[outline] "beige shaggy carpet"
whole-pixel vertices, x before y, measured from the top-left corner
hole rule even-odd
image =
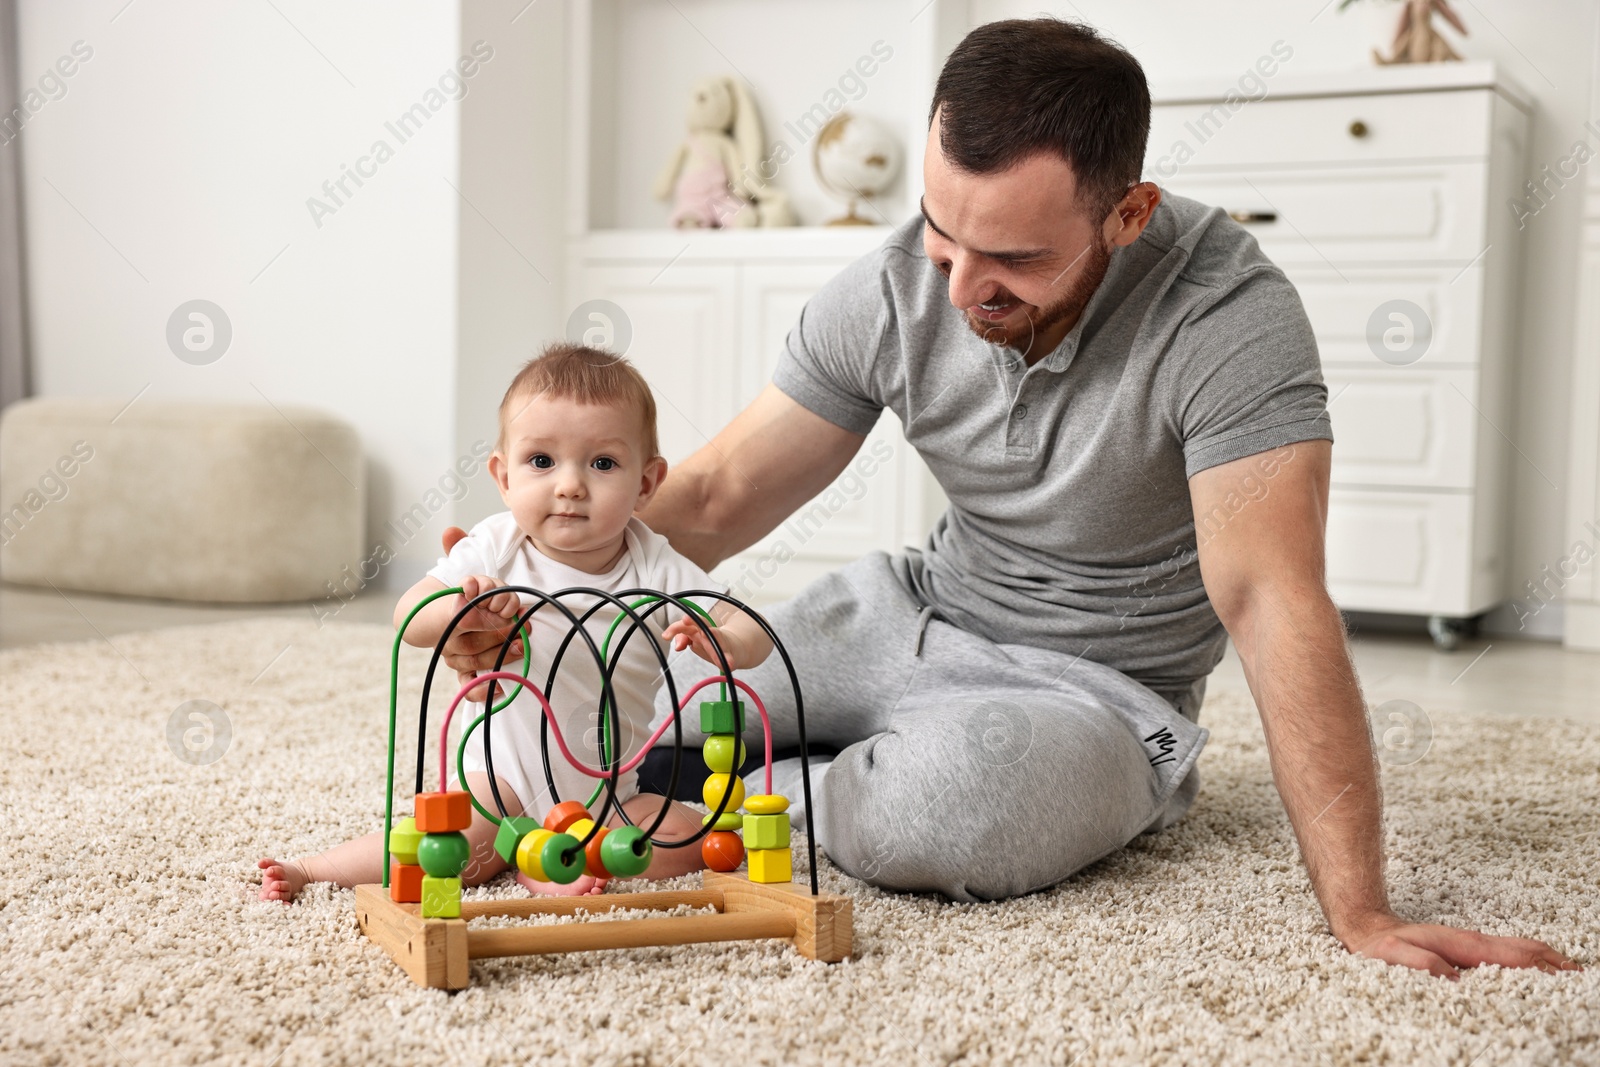
[[[255,900],[255,860],[318,849],[378,826],[390,634],[376,626],[275,619],[162,631],[0,653],[4,867],[0,882],[0,1061],[9,1064],[468,1064],[1041,1063],[1505,1064],[1600,1063],[1599,731],[1561,722],[1434,715],[1433,749],[1415,765],[1385,771],[1393,897],[1410,916],[1544,938],[1588,964],[1588,972],[1553,975],[1484,967],[1453,983],[1348,955],[1325,933],[1270,780],[1260,729],[1245,693],[1215,690],[1202,716],[1214,735],[1202,759],[1206,785],[1192,815],[1048,892],[1001,904],[965,905],[874,891],[824,865],[824,887],[856,898],[856,958],[838,965],[815,964],[774,941],[475,962],[467,992],[422,991],[356,930],[352,893],[316,886],[294,907]],[[169,718],[190,699],[223,707],[231,733],[223,757],[207,765],[181,762],[169,743]],[[423,655],[410,649],[403,662],[408,693],[420,684]],[[519,894],[506,882],[473,893]]]

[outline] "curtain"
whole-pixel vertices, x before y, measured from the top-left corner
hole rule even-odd
[[[21,191],[20,130],[0,129],[0,409],[27,395],[29,387]],[[16,0],[0,0],[0,117],[14,115],[20,107]]]

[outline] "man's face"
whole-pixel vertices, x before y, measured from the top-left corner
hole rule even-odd
[[[1002,173],[975,175],[956,170],[945,159],[939,143],[939,120],[931,125],[924,158],[924,248],[929,259],[948,277],[950,303],[963,311],[968,326],[983,340],[1015,349],[1032,360],[1047,354],[1069,332],[1105,275],[1111,257],[1112,235],[1121,236],[1122,220],[1112,213],[1104,220],[1087,218],[1078,202],[1076,177],[1068,163],[1047,153],[1037,153]]]

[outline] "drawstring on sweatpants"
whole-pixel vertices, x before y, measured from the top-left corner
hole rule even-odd
[[[927,624],[936,612],[933,606],[924,606],[919,615],[914,641],[913,656],[919,657]]]

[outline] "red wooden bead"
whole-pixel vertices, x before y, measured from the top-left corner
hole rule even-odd
[[[568,800],[560,803],[551,808],[544,818],[543,827],[556,833],[566,832],[570,825],[578,820],[591,817],[590,813],[582,803],[575,800]]]
[[[701,853],[707,867],[715,871],[724,872],[731,872],[737,869],[744,858],[745,848],[738,834],[731,831],[712,831],[702,840]]]
[[[418,793],[414,799],[416,828],[424,833],[444,833],[466,831],[471,825],[472,811],[470,797],[467,792],[453,790],[445,792]]]
[[[400,903],[420,903],[422,899],[422,880],[426,873],[420,865],[404,864],[392,859],[390,869],[390,894],[393,901]]]
[[[585,869],[587,874],[596,878],[609,878],[610,874],[604,865],[601,850],[602,843],[605,837],[609,832],[609,828],[601,827],[585,848],[586,862]]]

